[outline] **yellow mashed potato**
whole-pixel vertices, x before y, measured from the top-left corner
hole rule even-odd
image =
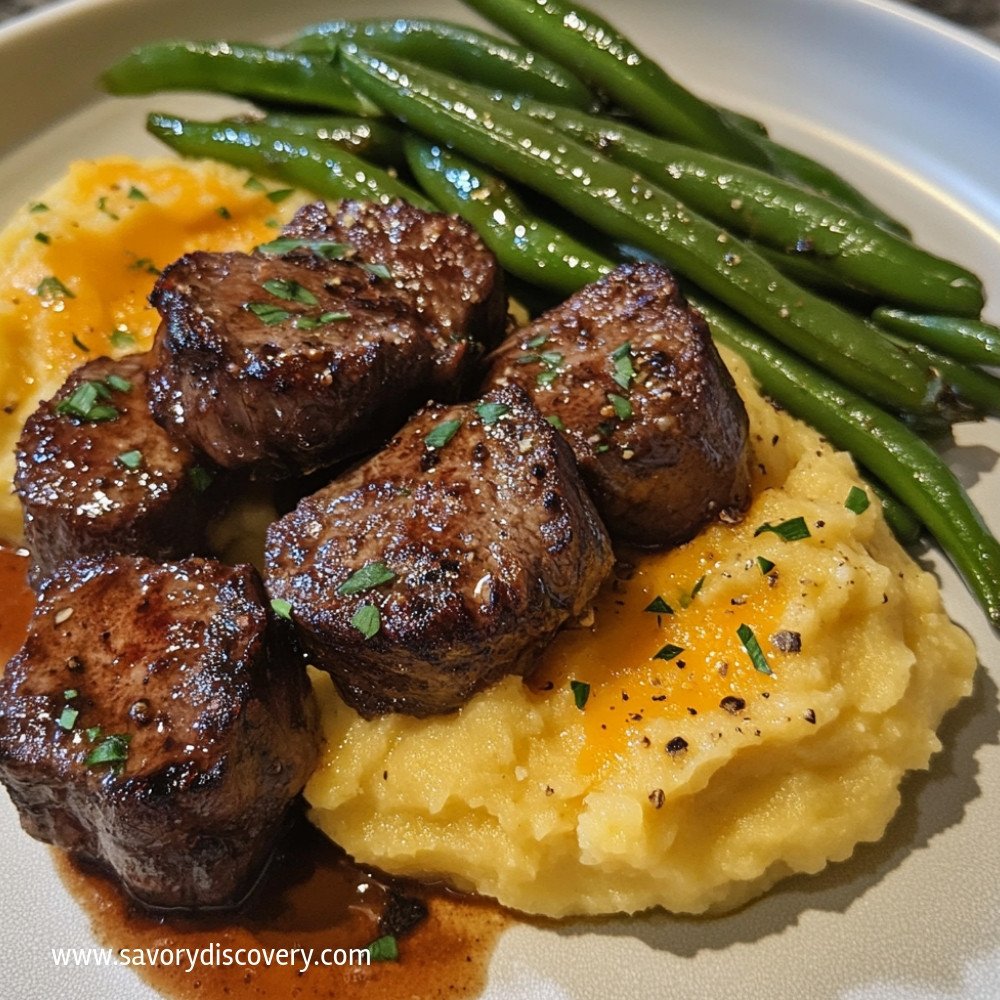
[[[22,427],[39,400],[52,395],[72,369],[96,356],[116,356],[148,349],[159,319],[146,300],[159,269],[190,250],[246,249],[274,237],[274,232],[306,198],[302,193],[251,180],[246,172],[218,164],[191,164],[169,159],[142,161],[121,157],[74,163],[66,176],[13,217],[0,236],[0,480],[10,484],[14,468],[14,448]],[[16,499],[8,489],[0,491],[0,540],[17,541],[21,534],[21,513]]]
[[[813,872],[849,856],[858,842],[879,839],[899,803],[898,783],[907,770],[924,767],[939,744],[934,732],[947,709],[969,691],[977,657],[970,639],[944,615],[937,585],[895,542],[875,501],[859,515],[844,505],[859,479],[849,456],[834,451],[811,429],[760,399],[743,364],[727,356],[749,410],[754,444],[755,500],[742,524],[715,524],[690,543],[666,554],[641,555],[605,585],[589,621],[556,637],[528,684],[514,677],[477,696],[455,715],[423,720],[393,715],[367,722],[342,703],[326,675],[314,674],[327,743],[322,763],[305,789],[315,823],[357,858],[398,874],[438,879],[494,897],[512,908],[550,916],[637,911],[656,906],[692,913],[732,909],[794,872]],[[810,537],[792,541],[758,528],[802,517]]]
[[[727,356],[750,412],[755,452],[755,501],[742,524],[712,526],[691,543],[667,554],[637,555],[608,582],[588,619],[557,637],[529,682],[510,677],[450,716],[426,720],[392,716],[366,722],[341,702],[326,674],[313,673],[327,741],[322,763],[306,789],[314,822],[359,859],[395,873],[447,880],[522,910],[555,916],[641,910],[653,906],[696,913],[734,907],[789,873],[815,871],[849,855],[857,842],[879,838],[897,805],[902,773],[925,766],[938,745],[934,731],[945,711],[969,689],[976,660],[970,639],[944,615],[936,583],[896,545],[875,503],[859,514],[843,505],[858,477],[848,456],[832,451],[813,431],[761,400],[742,364]],[[223,166],[118,158],[74,164],[68,176],[19,213],[0,236],[0,481],[11,482],[15,439],[38,399],[52,394],[72,368],[100,354],[118,355],[148,348],[158,319],[145,301],[158,268],[192,249],[245,249],[263,241],[305,200]],[[228,523],[228,544],[259,534],[267,502],[252,497]],[[0,495],[0,538],[17,539],[21,521],[16,499]],[[793,542],[758,527],[803,517],[810,536]]]

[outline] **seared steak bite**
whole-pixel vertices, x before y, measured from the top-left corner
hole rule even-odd
[[[0,684],[0,773],[28,834],[110,868],[138,901],[153,907],[211,908],[237,902],[249,889],[268,856],[289,803],[298,794],[315,762],[319,743],[315,712],[302,664],[281,652],[287,643],[274,641],[279,622],[270,617],[260,579],[250,566],[230,567],[197,558],[163,566],[141,558],[117,556],[66,563],[44,583],[24,646],[9,663]]]
[[[84,555],[108,553],[144,554],[154,558],[170,558],[205,551],[204,529],[208,504],[216,501],[215,478],[206,459],[199,457],[187,444],[171,439],[154,421],[146,404],[148,355],[133,355],[119,359],[99,358],[75,370],[53,399],[42,403],[26,423],[17,447],[15,488],[23,507],[26,539],[33,557],[32,581],[38,582],[61,562]]]
[[[300,503],[295,510],[270,526],[266,556],[268,587],[272,597],[287,602],[310,661],[331,673],[346,701],[367,717],[392,711],[421,716],[451,711],[505,674],[528,672],[533,654],[562,624],[584,611],[613,562],[609,540],[580,481],[569,449],[519,388],[496,389],[477,404],[427,407],[415,416],[381,453]]]
[[[155,347],[157,362],[149,384],[153,414],[169,432],[183,435],[225,469],[245,467],[262,474],[280,476],[306,472],[377,447],[426,399],[435,361],[432,341],[407,294],[356,264],[305,252],[277,258],[254,254],[197,252],[186,255],[164,270],[150,298],[163,317]]]
[[[613,538],[649,546],[678,544],[692,537],[705,522],[723,512],[742,512],[750,500],[746,449],[748,425],[746,411],[700,314],[688,306],[670,273],[659,264],[625,264],[510,336],[492,357],[487,385],[519,384],[529,392],[540,409],[559,427],[572,447],[589,491]]]
[[[433,397],[439,400],[455,398],[456,388],[483,347],[494,348],[505,332],[507,305],[502,269],[471,226],[457,216],[426,212],[400,200],[386,205],[374,202],[344,201],[330,209],[322,201],[302,207],[283,231],[290,238],[332,240],[352,247],[359,261],[386,266],[394,285],[411,293],[421,315],[436,334],[436,373]]]

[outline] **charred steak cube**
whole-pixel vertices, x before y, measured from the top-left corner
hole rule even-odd
[[[659,264],[623,265],[511,335],[492,357],[487,386],[521,385],[570,443],[589,491],[613,538],[645,546],[674,545],[690,539],[712,516],[743,511],[750,500],[747,455],[748,417],[732,379],[719,356],[702,316],[688,305],[671,274]]]
[[[301,208],[283,231],[290,238],[331,240],[351,246],[358,260],[385,267],[396,286],[412,294],[419,312],[436,335],[436,369],[433,397],[443,401],[456,398],[456,391],[482,347],[493,348],[506,331],[507,303],[502,271],[492,252],[487,249],[473,228],[457,216],[427,212],[399,200],[388,203],[350,201],[340,202],[331,209],[320,201]]]
[[[465,222],[398,203],[389,206],[346,203],[333,215],[320,203],[300,212],[279,243],[286,249],[248,254],[190,253],[163,271],[150,299],[163,318],[156,344],[157,363],[150,385],[151,408],[160,424],[185,438],[226,469],[245,468],[270,478],[292,476],[335,464],[381,445],[427,398],[454,399],[480,375],[482,348],[476,334],[495,340],[504,328],[506,302],[498,264]],[[356,237],[361,246],[345,244]]]
[[[26,540],[33,557],[32,579],[36,583],[64,560],[105,553],[143,554],[160,560],[205,552],[204,530],[210,504],[217,504],[217,480],[208,463],[185,443],[170,438],[151,417],[146,398],[149,357],[143,354],[118,359],[98,358],[75,370],[53,399],[42,403],[27,421],[17,446],[15,488],[23,507]]]
[[[237,902],[252,884],[268,856],[288,805],[301,789],[317,758],[318,733],[315,709],[300,660],[285,656],[273,630],[283,625],[270,615],[259,576],[250,566],[230,567],[197,558],[163,566],[141,558],[114,556],[67,563],[45,582],[23,647],[8,664],[0,685],[0,773],[28,834],[109,868],[137,901],[152,907],[212,908]]]
[[[415,416],[380,454],[300,503],[296,509],[270,526],[266,555],[268,589],[273,597],[287,602],[309,661],[331,673],[346,701],[367,717],[392,711],[422,716],[451,711],[506,674],[530,672],[533,655],[563,623],[584,611],[613,562],[608,537],[580,481],[570,450],[518,387],[492,391],[478,404],[428,407]]]

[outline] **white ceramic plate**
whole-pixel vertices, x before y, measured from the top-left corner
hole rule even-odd
[[[942,580],[949,610],[977,639],[982,665],[973,696],[948,717],[941,732],[945,746],[929,773],[906,780],[904,806],[883,840],[813,878],[795,878],[733,916],[711,920],[651,917],[571,924],[556,929],[516,928],[502,939],[491,966],[490,998],[806,998],[810,1000],[983,999],[1000,997],[1000,727],[1000,643],[948,565],[931,551],[926,557]],[[914,10],[875,0],[618,0],[604,5],[615,21],[703,95],[760,117],[780,138],[830,163],[913,227],[918,240],[978,271],[993,296],[987,315],[1000,322],[1000,50]],[[131,0],[77,0],[0,30],[0,216],[4,217],[60,175],[72,158],[114,153],[160,154],[141,129],[147,106],[204,111],[206,102],[166,94],[149,102],[103,99],[92,86],[98,71],[136,42],[162,37],[282,38],[299,25],[335,16],[373,16],[410,13],[471,19],[458,4],[447,0]],[[153,996],[127,969],[54,968],[49,949],[89,945],[88,923],[57,880],[44,847],[24,837],[5,795],[0,803],[0,945],[3,957],[0,991],[4,996],[134,998]],[[951,457],[995,531],[1000,532],[1000,470],[996,470],[997,423],[961,429],[962,453]]]

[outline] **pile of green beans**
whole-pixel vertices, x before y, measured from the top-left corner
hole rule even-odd
[[[1000,365],[1000,330],[981,319],[982,289],[974,274],[915,247],[902,226],[828,168],[773,142],[760,124],[692,95],[603,19],[566,0],[465,0],[523,44],[446,22],[411,19],[328,23],[303,30],[286,49],[234,44],[173,42],[141,47],[107,71],[102,82],[115,94],[198,88],[255,100],[264,117],[199,123],[163,113],[149,116],[148,129],[182,155],[215,158],[307,189],[324,198],[402,199],[459,214],[474,226],[508,273],[541,302],[554,301],[603,276],[634,253],[660,260],[675,270],[719,342],[744,357],[765,392],[855,456],[901,540],[912,541],[923,525],[957,566],[994,625],[1000,626],[1000,548],[949,468],[915,430],[1000,411],[1000,380],[978,366]]]

